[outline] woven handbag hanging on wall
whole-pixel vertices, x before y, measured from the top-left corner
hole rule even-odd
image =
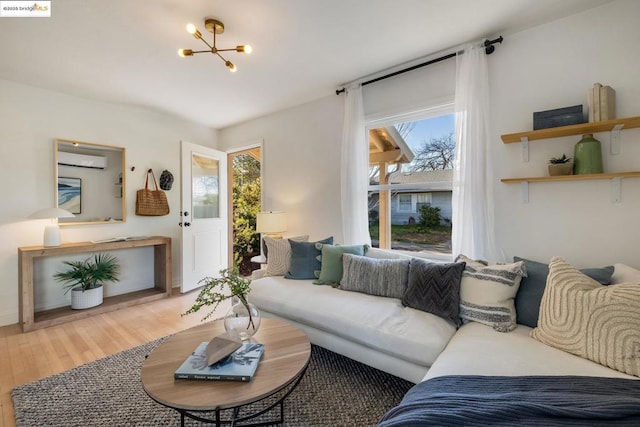
[[[165,192],[159,189],[158,185],[152,170],[149,169],[146,176],[144,189],[137,190],[136,201],[135,214],[141,216],[163,216],[169,214],[170,211],[168,201]],[[154,190],[149,189],[149,176],[150,174],[154,185]]]

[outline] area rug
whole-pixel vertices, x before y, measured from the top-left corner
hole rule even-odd
[[[163,341],[160,339],[64,372],[13,389],[12,393],[17,427],[63,426],[67,427],[104,426],[180,426],[180,418],[178,413],[154,402],[144,392],[140,379],[140,370],[146,355]],[[399,403],[403,396],[413,384],[312,344],[310,364],[303,379],[285,402],[285,426],[373,426],[386,411]],[[187,426],[200,426],[205,424],[187,419]]]

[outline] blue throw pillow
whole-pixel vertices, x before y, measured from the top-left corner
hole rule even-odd
[[[517,317],[516,323],[535,328],[537,326],[541,301],[545,290],[547,277],[549,273],[549,265],[515,256],[513,261],[523,261],[527,275],[522,278],[515,300],[516,313]],[[614,270],[613,265],[601,268],[589,268],[579,270],[584,274],[604,285],[608,285]]]
[[[322,244],[333,244],[333,236],[316,242],[301,242],[289,240],[291,248],[291,257],[290,266],[284,277],[288,279],[318,279],[321,268],[321,263],[320,259]]]

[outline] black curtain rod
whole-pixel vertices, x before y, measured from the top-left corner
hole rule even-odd
[[[364,86],[401,74],[436,63],[455,57],[457,54],[455,51],[454,53],[450,53],[440,57],[397,71],[362,83],[362,86]],[[485,53],[488,55],[494,52],[495,48],[494,43],[503,43],[503,38],[501,35],[499,38],[492,40],[485,40],[484,44],[485,48]],[[336,95],[339,95],[347,90],[343,88],[336,90]]]

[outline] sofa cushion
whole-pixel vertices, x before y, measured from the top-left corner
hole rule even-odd
[[[434,314],[453,322],[457,327],[462,323],[459,316],[460,300],[460,286],[463,272],[466,264],[464,262],[456,263],[438,264],[415,258],[411,260],[409,271],[408,287],[402,298],[403,305]]]
[[[517,323],[532,327],[537,327],[540,305],[546,284],[549,269],[548,264],[538,262],[515,256],[514,261],[523,261],[527,275],[522,278],[515,300],[515,304],[517,317]],[[580,271],[602,284],[606,286],[610,282],[614,268],[610,266],[601,268],[589,268],[583,269]]]
[[[534,339],[530,335],[532,328],[519,324],[515,330],[507,334],[497,332],[490,327],[476,322],[470,322],[460,327],[443,352],[428,371],[424,379],[453,375],[514,376],[585,376],[635,378],[544,344]]]
[[[270,276],[283,276],[288,271],[291,257],[291,248],[289,242],[289,240],[299,241],[300,242],[308,240],[308,234],[303,236],[298,236],[287,239],[278,238],[274,238],[267,236],[264,237],[264,241],[268,249],[267,265],[265,275]]]
[[[376,259],[344,253],[342,257],[343,267],[343,274],[341,279],[339,288],[346,291],[352,291],[365,293],[371,295],[401,299],[407,287],[410,259]]]
[[[343,274],[342,255],[346,253],[356,255],[364,255],[368,247],[367,245],[354,245],[350,246],[328,245],[323,245],[321,251],[321,269],[319,277],[313,284],[326,284],[334,286],[339,284]]]
[[[560,257],[553,257],[549,266],[549,274],[540,309],[539,325],[532,332],[532,337],[546,344],[630,375],[640,376],[640,283],[632,283],[604,286],[580,272]]]
[[[400,300],[369,295],[358,292],[347,292],[328,286],[316,286],[309,280],[288,280],[283,277],[265,277],[252,281],[252,288],[248,299],[261,310],[332,334],[382,352],[426,367],[430,366],[455,332],[456,327],[446,320],[432,314],[401,306]]]
[[[614,266],[614,270],[610,280],[610,284],[631,283],[640,283],[640,271],[624,264],[616,263]]]
[[[524,273],[523,262],[489,265],[483,261],[473,260],[463,255],[459,255],[455,261],[466,263],[461,282],[460,307],[460,317],[465,321],[474,321],[488,325],[500,332],[508,332],[516,328],[516,314],[514,300]]]
[[[319,277],[321,265],[320,258],[322,244],[333,244],[333,236],[316,242],[299,242],[289,238],[289,242],[291,250],[290,263],[289,268],[285,275],[285,278],[292,279],[315,279]]]

